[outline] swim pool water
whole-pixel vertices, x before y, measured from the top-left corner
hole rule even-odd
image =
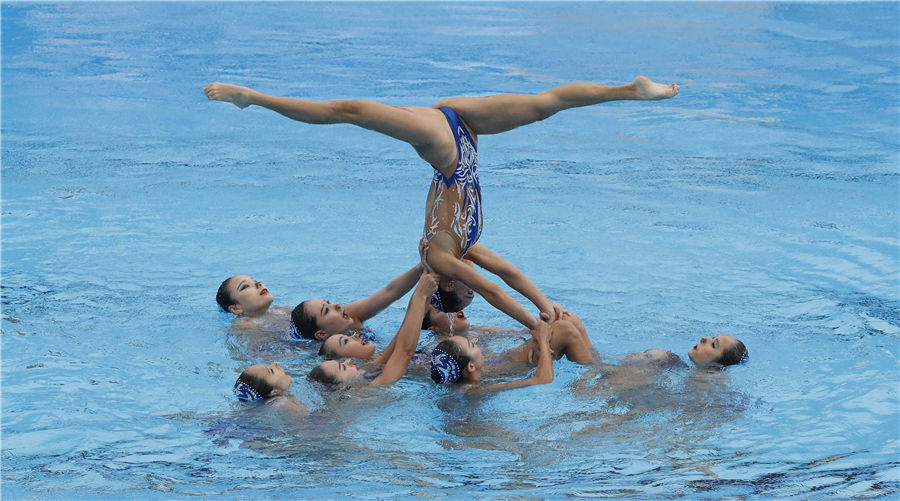
[[[224,497],[228,498],[541,497],[666,497],[890,498],[900,489],[898,462],[898,71],[897,4],[464,4],[3,4],[2,231],[2,495],[8,499]],[[211,80],[233,81],[274,93],[315,98],[356,97],[423,106],[453,95],[535,91],[574,80],[626,82],[638,74],[682,84],[682,95],[665,103],[618,103],[569,112],[502,136],[482,138],[480,151],[485,211],[483,242],[520,266],[551,296],[582,316],[597,350],[612,359],[653,346],[684,354],[700,335],[729,331],[749,344],[753,362],[712,381],[685,370],[647,391],[580,390],[578,365],[557,361],[554,384],[496,395],[462,395],[413,376],[382,392],[332,402],[297,376],[292,392],[313,410],[304,420],[235,403],[229,391],[239,366],[277,356],[297,375],[313,365],[307,346],[280,340],[256,342],[229,331],[229,317],[215,310],[214,289],[229,274],[247,272],[262,279],[283,305],[313,296],[345,301],[370,292],[413,263],[430,172],[412,151],[371,133],[346,127],[303,127],[262,111],[206,102],[199,89]],[[369,323],[383,341],[397,328],[404,299]],[[467,312],[476,324],[513,326],[479,299]]]

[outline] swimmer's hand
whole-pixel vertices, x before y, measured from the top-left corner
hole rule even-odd
[[[546,311],[542,311],[540,315],[540,319],[548,323],[552,323],[558,320],[563,318],[563,316],[566,312],[562,306],[559,303],[553,302],[551,304],[551,310]]]
[[[438,285],[440,277],[437,273],[431,272],[421,274],[415,292],[429,298],[438,290]]]
[[[427,263],[427,255],[429,248],[426,244],[425,239],[421,238],[419,244],[419,252],[421,260],[421,264],[426,272],[431,272],[433,271]]]

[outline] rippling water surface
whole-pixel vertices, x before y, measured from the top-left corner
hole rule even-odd
[[[898,5],[894,3],[813,4],[400,4],[4,3],[2,9],[2,492],[4,499],[341,498],[519,498],[623,497],[895,498],[900,489],[898,217]],[[551,297],[582,316],[597,351],[611,364],[630,352],[658,346],[685,355],[701,335],[732,333],[751,347],[752,363],[714,375],[683,368],[619,383],[566,361],[558,361],[554,383],[490,396],[436,387],[417,371],[384,391],[330,396],[301,377],[317,362],[310,345],[288,341],[283,317],[255,335],[235,331],[213,301],[216,286],[229,275],[246,272],[264,281],[282,305],[313,297],[345,302],[370,293],[413,264],[430,170],[409,148],[365,130],[298,125],[264,110],[207,102],[200,89],[214,79],[248,85],[269,93],[317,99],[359,98],[426,106],[449,96],[538,91],[571,81],[628,82],[637,74],[682,84],[678,98],[660,103],[612,103],[568,112],[504,135],[480,138],[485,223],[482,242],[516,263]],[[277,359],[296,375],[291,393],[310,410],[307,416],[236,403],[230,393],[237,371],[250,363]],[[406,302],[402,300],[368,323],[382,344],[397,330]],[[511,321],[478,299],[467,311],[475,324],[514,327]],[[488,349],[515,342],[484,337]]]

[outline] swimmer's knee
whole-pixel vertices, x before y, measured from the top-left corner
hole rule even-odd
[[[568,342],[576,339],[580,339],[580,333],[574,324],[567,320],[558,320],[553,324],[556,329],[554,329],[554,336],[559,336],[563,338]]]
[[[542,121],[554,115],[565,107],[564,101],[554,93],[547,91],[534,96],[535,101],[533,107],[536,117],[535,121]]]
[[[577,327],[577,325],[582,323],[582,321],[578,315],[573,313],[568,313],[567,317],[564,319],[576,325]]]
[[[337,100],[329,102],[332,114],[342,120],[340,121],[352,122],[359,119],[363,115],[366,103],[365,101],[359,100]]]

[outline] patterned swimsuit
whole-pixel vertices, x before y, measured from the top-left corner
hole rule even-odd
[[[457,113],[450,107],[441,107],[456,141],[458,152],[458,163],[452,176],[448,179],[436,167],[426,205],[426,217],[424,231],[424,237],[427,243],[435,234],[442,232],[450,234],[459,244],[459,257],[463,257],[480,236],[482,223],[481,204],[481,191],[477,173],[477,152],[475,143]]]

